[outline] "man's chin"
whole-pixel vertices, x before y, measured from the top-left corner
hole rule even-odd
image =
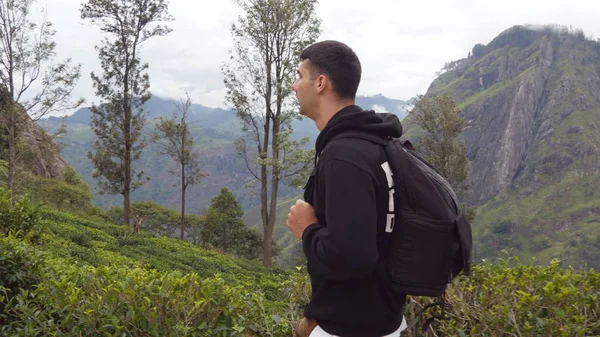
[[[299,109],[299,113],[300,115],[305,117],[308,118],[312,118],[309,116],[311,115],[306,112],[308,112],[307,109],[301,109],[303,108]]]

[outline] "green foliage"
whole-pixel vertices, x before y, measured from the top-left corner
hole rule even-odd
[[[176,211],[152,201],[138,201],[131,204],[131,213],[134,217],[138,217],[141,222],[141,228],[151,233],[161,236],[172,236],[180,223],[180,214]],[[124,219],[123,207],[112,207],[107,212],[109,219],[116,223],[123,223]],[[185,220],[193,228],[200,226],[200,220],[197,215],[187,214]]]
[[[10,234],[6,237],[0,237],[0,327],[7,322],[15,319],[15,314],[10,307],[15,300],[14,297],[23,291],[28,291],[40,281],[42,271],[41,267],[45,261],[41,252],[35,249],[29,244]]]
[[[10,194],[6,189],[0,187],[0,234],[6,236],[13,233],[15,236],[32,240],[37,240],[38,230],[38,226],[40,218],[39,208],[39,204],[32,204],[30,200],[26,197],[22,197],[14,202],[14,207],[11,207],[12,204]]]
[[[291,333],[289,321],[286,316],[285,302],[269,301],[259,292],[255,292],[251,283],[228,284],[218,276],[206,279],[194,273],[183,274],[178,272],[164,273],[137,268],[109,267],[82,267],[69,265],[57,260],[50,260],[47,276],[28,297],[20,295],[13,308],[18,316],[9,325],[3,327],[5,333],[15,336],[68,335],[153,336],[286,336]],[[37,310],[43,303],[44,311]]]
[[[0,336],[90,335],[133,336],[291,336],[294,321],[300,319],[311,294],[310,280],[305,270],[297,268],[290,272],[264,268],[260,263],[223,255],[213,251],[206,251],[180,240],[153,237],[142,233],[134,235],[124,226],[87,220],[53,210],[43,210],[42,221],[45,231],[43,245],[34,245],[12,236],[0,239]],[[449,286],[446,300],[451,306],[445,311],[450,320],[435,321],[424,335],[419,330],[432,313],[431,309],[421,315],[421,310],[435,299],[409,297],[405,310],[410,336],[461,336],[474,335],[497,336],[521,335],[542,336],[593,336],[600,333],[600,303],[599,299],[600,275],[592,270],[584,272],[561,268],[556,260],[548,266],[524,266],[514,257],[493,265],[486,262],[475,265],[471,277],[460,276]]]
[[[215,196],[212,200],[211,206],[204,213],[204,226],[201,232],[201,240],[204,246],[218,248],[245,258],[252,259],[260,258],[263,245],[263,239],[258,232],[253,229],[247,227],[243,219],[244,213],[240,205],[231,191],[226,187],[221,190],[219,195]]]
[[[92,195],[88,185],[84,182],[74,173],[73,169],[67,166],[65,169],[66,175],[61,179],[50,179],[33,175],[29,175],[26,187],[29,192],[34,195],[37,200],[53,206],[60,210],[66,208],[71,210],[82,209],[87,209],[91,207],[91,203]]]
[[[194,272],[203,277],[210,277],[220,273],[227,282],[242,281],[261,285],[265,294],[270,297],[274,296],[282,270],[275,268],[271,270],[262,267],[258,262],[231,256],[223,255],[215,251],[207,250],[188,242],[164,237],[155,237],[144,230],[139,233],[134,233],[126,226],[105,222],[87,220],[64,213],[50,210],[42,210],[42,225],[45,230],[44,245],[48,252],[73,264],[85,264],[98,267],[112,265],[142,266],[164,272],[175,271]]]
[[[151,270],[136,266],[109,265],[94,267],[69,263],[60,259],[45,257],[41,264],[39,255],[36,269],[27,261],[27,266],[18,270],[31,274],[27,291],[17,291],[10,301],[0,302],[6,305],[5,312],[11,313],[7,322],[0,329],[0,334],[13,336],[76,335],[107,333],[111,335],[146,336],[170,335],[189,336],[290,336],[293,323],[301,317],[304,306],[310,298],[310,281],[305,271],[299,269],[285,275],[285,279],[274,283],[272,296],[266,296],[262,289],[268,280],[251,281],[216,275],[205,277],[193,272]],[[560,268],[558,260],[545,267],[523,266],[515,259],[507,259],[495,265],[485,263],[474,265],[472,277],[461,276],[448,288],[446,316],[450,319],[434,322],[425,334],[419,330],[433,312],[429,310],[421,314],[422,309],[435,299],[420,297],[409,297],[404,313],[410,328],[402,335],[417,336],[466,336],[470,335],[501,336],[515,335],[572,336],[594,336],[600,332],[600,303],[597,292],[600,287],[600,274],[593,271],[581,272]],[[38,253],[28,247],[18,253],[25,259],[33,259]],[[45,273],[38,273],[41,265],[45,266]]]
[[[427,97],[419,96],[412,113],[414,123],[425,131],[419,142],[419,150],[423,155],[440,173],[448,182],[456,192],[459,198],[465,194],[468,188],[468,167],[469,163],[466,152],[466,146],[461,138],[461,135],[466,123],[460,115],[460,111],[452,99],[445,95]]]
[[[472,56],[475,57],[480,57],[484,56],[485,52],[485,45],[479,43],[475,45],[472,50]]]
[[[69,166],[65,166],[62,171],[63,178],[46,178],[38,175],[23,168],[19,170],[15,181],[19,181],[18,188],[14,194],[13,201],[20,197],[29,199],[33,203],[39,203],[62,210],[74,211],[83,214],[90,211],[97,212],[91,204],[92,194],[88,184]],[[0,162],[0,173],[3,169],[2,162]]]
[[[474,267],[472,278],[461,277],[450,286],[447,296],[447,300],[451,307],[447,312],[449,320],[435,324],[425,336],[434,336],[433,332],[447,336],[566,336],[597,336],[600,332],[600,302],[598,290],[600,286],[600,274],[593,271],[583,272],[560,268],[558,260],[552,261],[550,265],[542,267],[522,265],[517,258],[500,259],[500,263],[493,265],[486,263]],[[412,327],[411,336],[424,336],[417,329],[423,324],[428,315],[419,318],[415,314],[432,301],[428,299],[411,299],[406,309],[408,323]]]

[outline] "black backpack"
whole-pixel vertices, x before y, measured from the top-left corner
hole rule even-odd
[[[368,133],[352,132],[343,132],[333,138],[361,138],[382,145],[385,150],[393,181],[394,210],[387,215],[395,218],[387,256],[381,263],[379,269],[393,293],[417,296],[442,297],[442,316],[444,315],[445,301],[444,295],[448,284],[461,272],[465,275],[470,275],[472,239],[471,226],[466,218],[455,193],[450,185],[437,170],[418,153],[409,141],[402,142],[399,138],[383,138]]]

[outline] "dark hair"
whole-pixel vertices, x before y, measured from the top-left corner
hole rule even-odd
[[[322,74],[327,75],[330,79],[334,90],[340,98],[350,98],[354,99],[361,79],[361,67],[359,59],[352,49],[345,44],[337,41],[328,40],[315,43],[305,49],[300,56],[301,61],[309,59],[311,67],[311,76],[313,79]]]

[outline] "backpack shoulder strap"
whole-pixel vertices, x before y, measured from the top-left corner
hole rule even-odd
[[[383,146],[384,150],[393,173],[395,183],[400,183],[396,187],[396,192],[400,191],[404,191],[405,197],[401,199],[405,202],[407,207],[416,211],[417,206],[414,188],[415,190],[415,183],[413,179],[407,162],[408,158],[404,157],[406,149],[414,149],[411,143],[407,141],[403,142],[396,138],[379,136],[369,133],[357,131],[347,131],[336,135],[332,138],[357,138],[364,139]]]

